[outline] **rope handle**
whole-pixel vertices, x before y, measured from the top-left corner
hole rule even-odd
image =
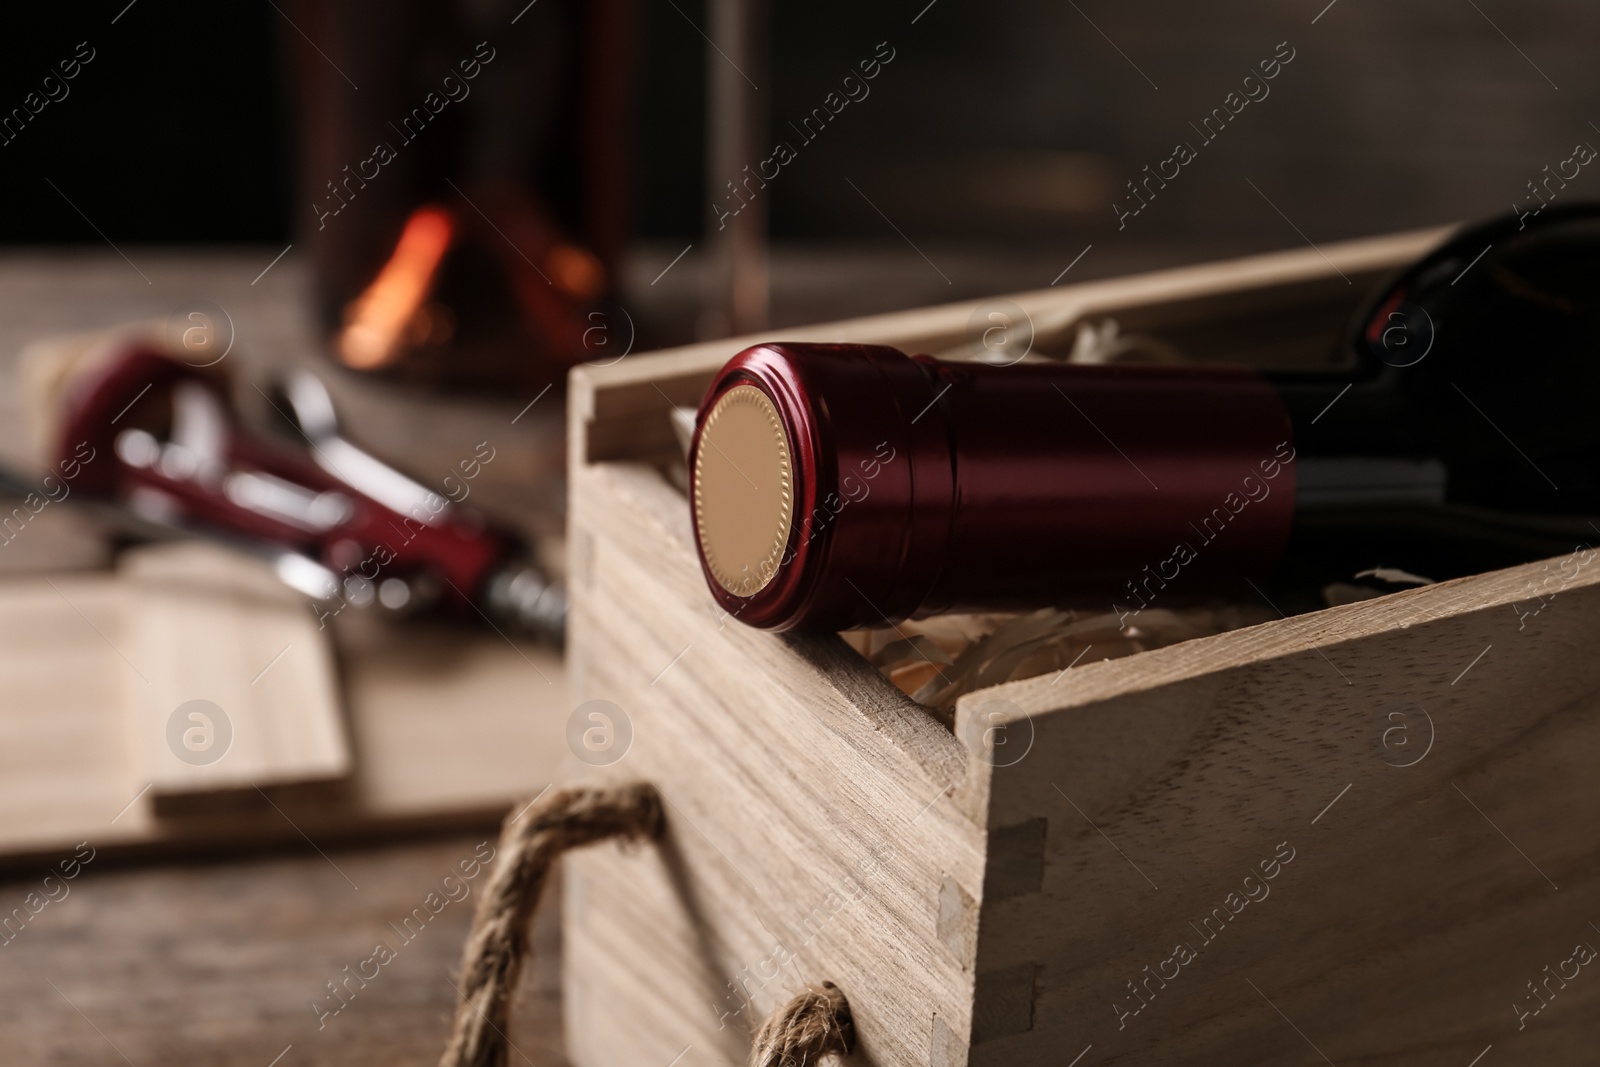
[[[550,791],[507,818],[502,828],[499,855],[503,862],[495,867],[478,905],[463,952],[459,985],[462,995],[439,1067],[509,1067],[509,1006],[530,953],[529,924],[555,859],[567,850],[610,839],[632,842],[660,839],[665,825],[660,795],[645,782],[606,788],[572,788]],[[811,1067],[827,1056],[847,1057],[854,1045],[853,1017],[844,994],[829,981],[796,995],[761,1026],[753,1042],[749,1067]]]
[[[841,990],[831,982],[826,981],[794,997],[766,1020],[754,1038],[748,1067],[810,1067],[829,1055],[844,1059],[854,1047],[853,1017],[847,1000]]]

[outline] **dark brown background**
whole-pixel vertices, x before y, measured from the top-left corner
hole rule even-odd
[[[937,264],[945,254],[1031,256],[1062,266],[1093,240],[1082,274],[1295,244],[1301,237],[1245,182],[1254,181],[1312,241],[1327,241],[1508,211],[1528,181],[1590,137],[1600,75],[1592,61],[1600,8],[1573,0],[1426,0],[1398,5],[1339,0],[1312,25],[1327,0],[1194,4],[1163,0],[1067,4],[1032,0],[905,0],[871,5],[826,0],[773,5],[771,65],[759,88],[777,133],[805,114],[882,40],[896,49],[896,60],[769,188],[774,236],[781,244],[877,246],[910,254],[903,241],[845,180],[852,181]],[[280,247],[314,216],[292,191],[294,147],[288,54],[297,33],[270,3],[138,2],[111,25],[124,0],[13,13],[0,48],[0,106],[9,109],[80,39],[99,51],[64,102],[50,105],[14,144],[0,147],[0,189],[13,209],[0,216],[0,243],[101,243],[101,236],[43,181],[48,176],[115,243],[257,242]],[[672,254],[698,238],[709,208],[702,165],[706,15],[703,0],[638,0],[639,89],[632,176],[636,239]],[[1265,101],[1251,106],[1127,232],[1117,234],[1110,199],[1145,164],[1164,158],[1178,139],[1284,39],[1298,52]],[[506,76],[537,55],[546,5],[537,5],[495,40],[504,51],[485,77]],[[1585,173],[1564,196],[1596,192]],[[509,18],[522,3],[495,0]]]

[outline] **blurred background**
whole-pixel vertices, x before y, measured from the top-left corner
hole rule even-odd
[[[1435,0],[1397,6],[1311,0],[1194,5],[1155,0],[1113,5],[1032,2],[852,4],[773,5],[742,59],[757,129],[752,169],[785,139],[797,155],[760,194],[772,238],[770,324],[779,326],[1049,284],[1091,242],[1072,279],[1422,226],[1506,211],[1529,195],[1526,184],[1588,137],[1598,74],[1584,51],[1600,24],[1600,9],[1571,0],[1514,4]],[[357,244],[336,270],[369,274],[417,202],[454,196],[450,188],[496,151],[538,189],[556,218],[615,269],[613,294],[637,322],[642,344],[679,344],[716,327],[704,313],[713,273],[707,237],[734,173],[708,173],[710,88],[718,78],[746,87],[727,52],[707,45],[717,19],[705,0],[465,1],[455,4],[150,3],[111,2],[19,12],[5,40],[0,100],[12,107],[85,38],[97,54],[71,88],[5,147],[0,186],[16,208],[0,220],[0,243],[85,249],[249,245],[310,255],[326,187],[384,136],[401,148],[401,180],[387,173],[353,208],[373,212],[331,239]],[[1113,205],[1147,164],[1154,166],[1285,40],[1297,57],[1150,208],[1119,231]],[[496,50],[465,105],[446,108],[413,150],[392,129],[480,39]],[[883,41],[895,58],[808,144],[794,130]],[[498,145],[478,102],[518,100],[522,145]]]

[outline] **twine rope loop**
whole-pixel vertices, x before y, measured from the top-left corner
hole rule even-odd
[[[492,873],[480,901],[463,951],[459,989],[462,995],[440,1067],[509,1067],[509,1007],[530,952],[530,922],[555,860],[567,850],[610,839],[632,842],[659,840],[665,827],[661,796],[646,782],[613,787],[552,789],[507,818],[502,827],[499,864]],[[749,1067],[812,1067],[828,1056],[846,1057],[854,1046],[854,1024],[847,999],[834,983],[824,982],[795,996],[762,1025],[753,1042]]]

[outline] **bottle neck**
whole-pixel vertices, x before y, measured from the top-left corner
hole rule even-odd
[[[1301,452],[1296,461],[1295,510],[1297,515],[1308,512],[1363,507],[1409,505],[1416,506],[1443,505],[1446,499],[1447,470],[1438,459],[1371,456],[1320,456]]]
[[[1378,366],[1339,372],[1266,371],[1261,375],[1274,387],[1293,425],[1297,451],[1314,456],[1373,456],[1424,455],[1428,450],[1407,410],[1401,370]]]
[[[1263,375],[1274,387],[1293,425],[1297,457],[1296,512],[1372,507],[1443,505],[1446,501],[1449,471],[1443,459],[1415,432],[1415,419],[1407,417],[1401,373],[1394,368],[1371,366],[1344,373],[1306,372],[1269,372]]]

